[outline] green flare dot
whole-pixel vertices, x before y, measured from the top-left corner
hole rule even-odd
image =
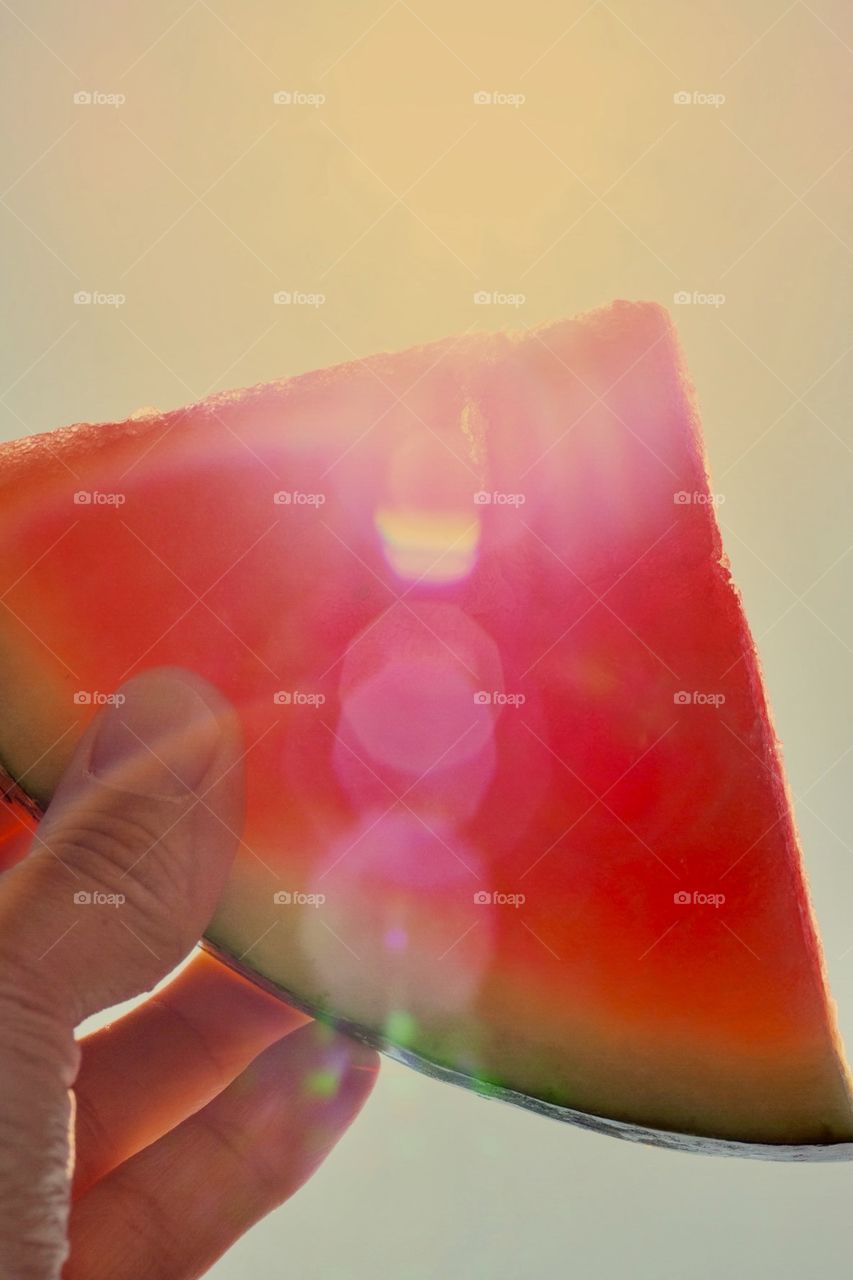
[[[385,1034],[390,1041],[404,1045],[411,1043],[414,1039],[417,1029],[416,1021],[412,1015],[405,1011],[400,1010],[391,1012],[385,1023]]]
[[[320,1069],[307,1077],[306,1086],[308,1092],[320,1097],[330,1097],[335,1095],[339,1086],[339,1078],[338,1073],[331,1069]]]

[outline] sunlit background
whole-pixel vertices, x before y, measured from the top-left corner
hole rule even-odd
[[[699,395],[726,543],[760,649],[785,755],[842,1031],[853,1047],[853,690],[851,369],[853,9],[843,0],[715,0],[692,6],[669,0],[530,0],[522,7],[447,0],[275,5],[268,0],[0,2],[1,98],[7,123],[0,170],[4,341],[0,347],[0,431],[7,439],[76,421],[123,418],[144,406],[172,407],[206,394],[471,329],[528,326],[620,297],[657,299],[673,308]],[[853,1198],[853,1169],[722,1162],[633,1147],[481,1100],[387,1063],[373,1102],[332,1160],[295,1200],[256,1228],[212,1270],[216,1280],[289,1274],[346,1280],[545,1276],[794,1277],[845,1272]]]

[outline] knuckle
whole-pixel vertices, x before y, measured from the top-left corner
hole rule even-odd
[[[139,806],[127,810],[92,808],[85,812],[68,815],[56,832],[47,834],[46,841],[51,852],[82,874],[90,874],[100,882],[112,884],[148,859],[149,854],[156,851],[171,834],[166,832],[161,816]]]
[[[22,1053],[31,1053],[36,1066],[40,1061],[67,1061],[65,1040],[71,1029],[62,1006],[61,984],[53,981],[49,965],[42,964],[59,932],[50,918],[51,890],[48,886],[46,868],[40,870],[33,861],[24,866],[37,874],[18,877],[24,883],[16,887],[16,891],[4,896],[0,908],[0,1028],[0,1056],[6,1048],[15,1048]],[[73,1071],[68,1078],[69,1087],[74,1077]]]
[[[8,969],[0,989],[0,1022],[4,1030],[0,1061],[10,1056],[16,1064],[18,1072],[26,1071],[30,1075],[38,1078],[60,1072],[66,1087],[70,1086],[79,1065],[79,1049],[68,1028],[56,1017],[52,1002],[40,984],[14,980],[13,969]]]
[[[50,851],[74,872],[74,893],[82,892],[108,902],[108,911],[120,904],[122,921],[132,922],[133,929],[147,941],[158,960],[177,964],[185,953],[188,944],[177,907],[184,889],[182,869],[186,860],[182,855],[178,825],[164,834],[153,817],[143,813],[96,812],[64,825],[49,845]]]

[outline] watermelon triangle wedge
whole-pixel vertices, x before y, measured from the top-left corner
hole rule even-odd
[[[0,448],[0,705],[7,830],[44,810],[82,728],[121,683],[147,667],[185,665],[215,683],[238,707],[247,750],[248,810],[237,864],[205,942],[218,956],[302,1006],[429,1073],[593,1129],[674,1148],[801,1160],[847,1158],[853,1153],[851,1084],[834,1021],[790,805],[756,653],[721,544],[692,394],[668,313],[656,304],[619,302],[588,315],[519,333],[473,334],[210,398],[187,408],[35,436]]]

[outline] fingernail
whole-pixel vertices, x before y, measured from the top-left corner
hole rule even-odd
[[[127,793],[154,798],[181,799],[198,788],[207,774],[220,738],[220,726],[215,712],[194,687],[175,673],[156,671],[133,678],[117,692],[122,701],[110,705],[100,714],[89,760],[89,772],[104,783]]]

